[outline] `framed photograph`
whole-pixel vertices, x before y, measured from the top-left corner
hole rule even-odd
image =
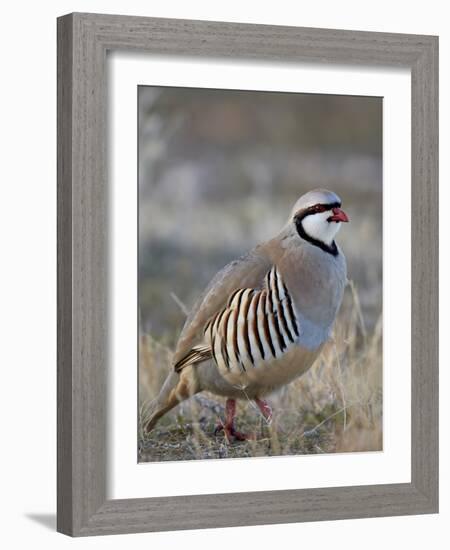
[[[74,536],[432,513],[438,512],[438,41],[438,37],[72,13],[58,19],[58,531]]]
[[[139,366],[139,458],[140,462],[256,457],[356,451],[382,451],[382,97],[214,89],[140,86],[138,92],[139,118],[139,315],[140,319]],[[317,182],[327,182],[331,190],[316,188]],[[347,236],[340,228],[351,220]]]

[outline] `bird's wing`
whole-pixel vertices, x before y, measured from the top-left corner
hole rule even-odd
[[[192,347],[176,362],[174,367],[177,372],[190,365],[213,359],[220,372],[225,378],[243,382],[248,372],[255,373],[261,367],[271,365],[274,360],[280,359],[295,346],[299,335],[299,326],[291,296],[278,269],[274,264],[266,274],[263,285],[259,284],[258,288],[244,287],[227,293],[228,299],[226,304],[213,313],[202,327],[202,342]]]
[[[173,361],[178,371],[180,362],[185,366],[204,360],[208,354],[202,346],[204,335],[204,329],[207,322],[227,305],[230,297],[237,290],[243,288],[259,289],[263,286],[265,276],[271,267],[271,260],[265,252],[263,247],[258,247],[241,258],[230,263],[217,273],[195,304],[186,321],[177,344]]]

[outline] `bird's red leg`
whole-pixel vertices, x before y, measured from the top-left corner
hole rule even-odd
[[[236,401],[233,399],[227,399],[225,407],[226,411],[226,415],[225,424],[220,420],[218,424],[215,429],[215,434],[223,430],[228,440],[234,431],[234,421],[236,410]]]
[[[244,434],[235,430],[236,401],[235,399],[227,399],[226,404],[226,418],[225,423],[220,422],[215,430],[215,434],[223,430],[225,435],[230,442],[233,438],[237,440],[242,441],[250,439],[254,439],[254,437],[250,435]]]
[[[234,427],[236,411],[236,401],[233,399],[227,399],[226,404],[226,420],[224,428],[224,433],[229,441],[235,433],[235,427]]]
[[[273,416],[272,410],[270,406],[266,401],[262,399],[256,398],[255,401],[257,405],[263,416],[267,422],[268,423],[270,423],[272,419],[272,414]]]

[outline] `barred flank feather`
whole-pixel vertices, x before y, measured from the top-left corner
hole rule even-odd
[[[182,359],[174,366],[176,372],[180,372],[184,368],[191,365],[208,360],[212,358],[212,352],[210,346],[196,346]]]
[[[299,329],[290,294],[277,268],[273,267],[268,273],[262,290],[245,288],[236,290],[230,297],[225,308],[217,312],[205,325],[204,332],[206,345],[196,346],[174,366],[177,373],[185,367],[213,358],[222,374],[234,370],[245,372],[249,369],[256,368],[268,361],[279,358],[294,345],[299,334]]]
[[[246,372],[280,357],[294,345],[299,335],[299,328],[291,297],[276,267],[273,267],[266,276],[263,289],[259,290],[244,288],[236,290],[230,297],[225,308],[216,313],[206,324],[204,330],[205,342],[209,344],[215,362],[222,373],[234,371]]]

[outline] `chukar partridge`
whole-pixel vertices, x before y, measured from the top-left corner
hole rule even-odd
[[[157,398],[149,405],[145,419],[146,431],[150,431],[161,416],[182,401],[201,391],[208,391],[226,398],[226,420],[220,426],[229,438],[241,439],[246,437],[235,430],[234,422],[236,399],[253,399],[267,420],[271,418],[271,409],[262,397],[305,373],[317,358],[329,336],[342,300],[346,279],[346,263],[344,255],[334,240],[342,222],[349,222],[348,217],[341,208],[341,200],[334,192],[318,189],[304,194],[294,206],[287,222],[276,237],[257,246],[246,255],[223,268],[213,279],[190,312],[180,336],[173,359],[173,370],[168,376]]]

